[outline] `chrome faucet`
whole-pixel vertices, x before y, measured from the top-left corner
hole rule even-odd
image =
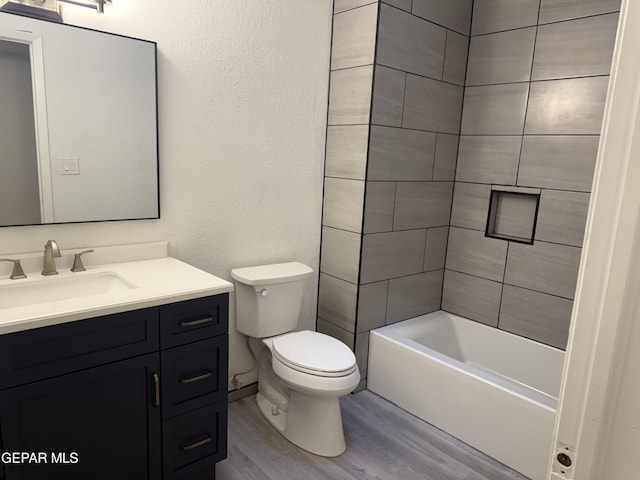
[[[55,258],[61,257],[59,246],[55,240],[50,240],[45,244],[44,251],[43,266],[42,275],[54,275],[58,274],[55,263]]]

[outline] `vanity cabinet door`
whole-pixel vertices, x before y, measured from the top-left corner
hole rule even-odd
[[[160,343],[162,349],[169,348],[228,333],[228,293],[211,296],[164,305],[160,307]]]
[[[228,343],[227,334],[216,337],[162,351],[161,356],[163,378],[162,385],[162,410],[164,420],[200,407],[223,400],[227,399]]]
[[[215,404],[194,410],[186,414],[171,419],[164,422],[163,438],[163,480],[215,480],[215,464],[227,457],[227,400]]]
[[[13,388],[0,392],[0,421],[2,425],[2,444],[5,452],[42,452],[39,463],[5,464],[6,480],[143,480],[156,480],[161,478],[161,409],[156,404],[156,388],[154,374],[160,371],[159,353],[153,353]]]

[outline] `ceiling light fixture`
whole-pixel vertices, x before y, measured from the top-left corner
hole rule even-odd
[[[61,23],[62,19],[60,5],[62,3],[66,3],[78,6],[94,9],[98,13],[104,13],[104,8],[105,4],[112,4],[112,0],[0,0],[0,11],[4,11],[32,17]]]
[[[79,6],[95,9],[99,13],[104,13],[104,4],[111,4],[113,0],[96,0],[88,1],[82,2],[84,1],[68,0],[57,0],[60,2],[67,3]]]

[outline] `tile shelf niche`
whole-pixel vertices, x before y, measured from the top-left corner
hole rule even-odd
[[[533,244],[540,197],[540,189],[502,186],[492,186],[485,236],[505,240],[528,244]]]

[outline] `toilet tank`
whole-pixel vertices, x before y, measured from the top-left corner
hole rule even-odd
[[[233,269],[230,274],[235,281],[236,309],[236,329],[246,335],[256,338],[263,338],[281,334],[294,330],[297,326],[304,293],[307,282],[313,273],[313,269],[301,263],[295,262],[285,263]]]

